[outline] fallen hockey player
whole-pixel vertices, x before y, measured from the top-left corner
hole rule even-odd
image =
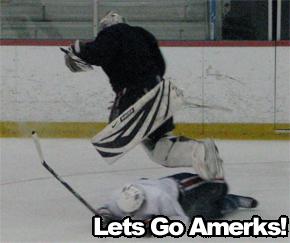
[[[109,119],[110,123],[129,107],[134,104],[148,92],[160,83],[164,76],[166,67],[164,59],[159,48],[157,40],[151,33],[140,27],[131,26],[124,22],[124,18],[115,12],[111,11],[100,21],[99,28],[100,30],[95,40],[88,42],[82,42],[77,40],[68,50],[63,50],[65,53],[65,62],[68,68],[73,72],[78,72],[91,70],[92,66],[100,66],[108,76],[112,88],[116,95]],[[173,117],[171,116],[163,122],[161,126],[146,136],[142,142],[147,153],[153,161],[167,167],[193,167],[195,172],[199,174],[202,178],[208,180],[223,176],[221,164],[222,160],[219,155],[218,150],[214,142],[210,140],[199,141],[180,136],[173,136],[171,132],[174,128]],[[109,152],[104,152],[100,154],[107,158],[114,154]],[[125,141],[129,137],[121,137],[125,132],[119,136]]]
[[[113,193],[111,197],[105,205],[97,209],[97,214],[102,217],[103,226],[113,220],[119,220],[129,215],[131,219],[144,221],[148,223],[153,216],[161,215],[166,216],[172,220],[181,220],[187,227],[193,216],[201,216],[207,219],[217,219],[240,208],[255,208],[258,202],[254,198],[231,194],[228,194],[228,184],[222,179],[207,181],[195,174],[187,173],[180,173],[158,179],[140,179],[127,185]]]

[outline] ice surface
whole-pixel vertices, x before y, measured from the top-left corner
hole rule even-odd
[[[42,167],[31,139],[1,139],[1,242],[155,242],[215,242],[289,242],[289,238],[285,239],[247,238],[240,239],[218,238],[205,239],[198,237],[193,239],[185,237],[181,239],[176,239],[169,237],[165,239],[150,238],[144,239],[100,239],[92,237],[91,213]],[[229,183],[231,192],[256,197],[260,203],[259,208],[252,210],[242,210],[226,217],[230,219],[250,219],[252,215],[257,214],[264,219],[277,219],[281,214],[290,216],[290,141],[216,141],[225,162],[226,177]],[[140,146],[112,165],[107,165],[96,152],[88,140],[84,139],[41,139],[46,161],[76,190],[93,205],[97,207],[104,203],[110,192],[121,184],[142,177],[156,178],[183,171],[188,171],[188,169],[172,169],[164,168],[150,161]]]

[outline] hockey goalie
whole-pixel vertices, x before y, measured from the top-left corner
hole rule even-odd
[[[193,167],[196,173],[206,180],[223,177],[222,162],[215,144],[212,140],[199,141],[180,136],[173,136],[171,132],[174,128],[173,113],[184,102],[182,95],[176,86],[163,78],[166,66],[156,39],[150,32],[140,27],[131,26],[125,22],[124,18],[115,12],[109,11],[102,19],[99,24],[100,30],[94,41],[85,42],[77,41],[65,51],[65,63],[72,72],[90,71],[94,65],[101,67],[108,77],[113,90],[116,95],[109,119],[109,125],[92,139],[92,143],[103,158],[111,163],[115,161],[136,145],[142,143],[149,157],[155,162],[167,167]]]

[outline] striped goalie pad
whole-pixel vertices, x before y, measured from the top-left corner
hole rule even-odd
[[[134,147],[145,139],[168,119],[172,117],[174,111],[178,109],[182,104],[183,95],[181,90],[180,90],[169,81],[166,80],[161,82],[154,88],[139,99],[136,103],[131,106],[113,121],[105,127],[102,131],[92,138],[92,144],[102,157],[110,164],[111,164],[117,160]]]

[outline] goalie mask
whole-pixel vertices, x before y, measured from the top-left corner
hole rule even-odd
[[[132,213],[140,209],[143,204],[145,200],[145,195],[143,190],[135,185],[129,184],[124,187],[120,193],[120,194],[116,202],[118,207],[124,212],[127,213]]]
[[[104,30],[103,29],[111,26],[117,24],[121,23],[125,23],[125,19],[120,15],[117,13],[113,11],[109,11],[100,21],[99,26],[100,30]]]

